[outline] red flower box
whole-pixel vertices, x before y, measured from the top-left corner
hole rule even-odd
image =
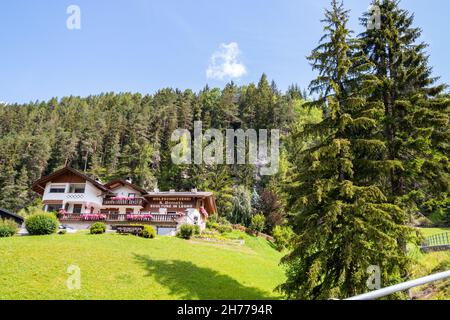
[[[80,217],[81,220],[86,221],[103,221],[107,219],[107,216],[103,214],[82,214]]]
[[[128,214],[126,217],[128,221],[149,221],[153,220],[153,216],[150,214],[144,214],[138,215]]]

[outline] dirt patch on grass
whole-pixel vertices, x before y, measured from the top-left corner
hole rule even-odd
[[[249,254],[256,255],[255,251],[248,247],[237,244],[236,243],[216,242],[203,241],[198,239],[194,239],[196,240],[190,240],[189,242],[193,244],[219,248],[236,252],[239,252]]]

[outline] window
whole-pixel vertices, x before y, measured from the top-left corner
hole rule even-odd
[[[63,185],[55,185],[51,186],[49,193],[50,192],[51,193],[65,193],[65,186]]]
[[[136,198],[136,193],[129,193],[128,196],[128,198]]]
[[[80,194],[84,194],[85,192],[85,185],[83,184],[76,185],[74,184],[75,185],[70,185],[69,192],[70,193]]]
[[[81,204],[74,204],[73,209],[73,213],[76,214],[81,214],[82,206]]]
[[[59,212],[63,207],[63,205],[61,204],[48,204],[47,207],[47,212]]]

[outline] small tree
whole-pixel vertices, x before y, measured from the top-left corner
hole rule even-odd
[[[259,214],[255,215],[251,218],[251,226],[250,228],[255,231],[261,232],[263,231],[265,227],[265,222],[266,220],[264,216],[265,215]]]
[[[277,248],[277,250],[281,251],[285,249],[289,249],[291,247],[293,238],[295,234],[294,233],[292,229],[288,226],[275,226],[275,227],[272,232],[272,234],[275,240],[275,244]]]
[[[244,226],[249,226],[251,221],[251,210],[252,212],[251,203],[251,193],[243,186],[239,186],[236,190],[233,201],[233,208],[232,213],[230,219],[232,223],[246,225]]]

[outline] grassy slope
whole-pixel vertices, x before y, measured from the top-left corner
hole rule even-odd
[[[63,235],[36,237],[14,237],[0,240],[0,299],[200,299],[271,299],[280,297],[272,291],[276,286],[284,281],[284,271],[277,265],[282,255],[270,247],[265,240],[244,235],[246,246],[221,245],[192,241],[187,241],[170,237],[159,237],[153,240],[142,239],[137,237],[112,234],[93,236],[87,234]],[[81,270],[81,290],[68,290],[66,284],[68,276],[67,269],[70,265],[77,265]]]
[[[420,228],[421,231],[424,236],[425,237],[429,237],[434,235],[441,234],[445,233],[450,232],[450,228]]]
[[[412,278],[417,278],[444,271],[450,270],[450,252],[437,252],[426,254],[422,253],[418,248],[412,249],[412,255],[416,261],[413,271]],[[432,284],[412,289],[413,293],[421,299],[437,299],[446,300],[450,299],[450,280],[445,280],[447,281],[436,282]],[[420,229],[425,238],[437,234],[445,233],[450,231],[450,229],[428,228]]]

